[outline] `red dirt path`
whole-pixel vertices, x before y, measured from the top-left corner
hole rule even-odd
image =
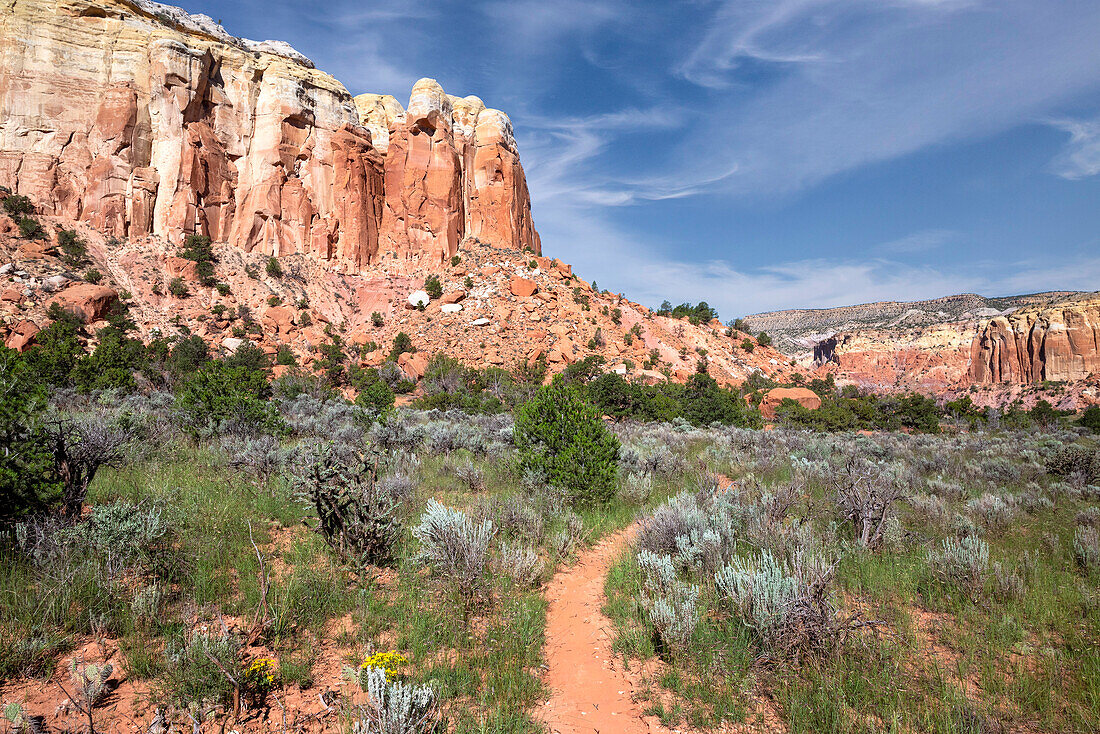
[[[600,610],[605,600],[604,585],[607,572],[618,558],[635,530],[634,525],[605,539],[584,553],[574,565],[556,574],[549,584],[546,593],[549,604],[547,613],[546,654],[549,669],[545,680],[552,693],[551,698],[534,712],[535,717],[547,725],[552,734],[645,734],[665,730],[659,725],[652,727],[632,700],[632,684],[611,650],[614,632],[611,622]]]

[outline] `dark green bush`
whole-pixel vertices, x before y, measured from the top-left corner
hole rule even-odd
[[[57,244],[62,253],[62,259],[69,267],[78,267],[87,261],[87,249],[86,245],[73,230],[59,229],[57,233]]]
[[[171,295],[178,298],[185,298],[190,295],[186,284],[181,277],[174,277],[169,284],[168,290]]]
[[[372,370],[374,379],[368,379],[362,383],[355,401],[357,406],[373,410],[379,414],[383,414],[393,409],[395,401],[395,395],[386,382],[379,378],[376,370]]]
[[[1079,425],[1087,428],[1095,433],[1100,433],[1100,406],[1094,405],[1087,408],[1082,414],[1079,420]]]
[[[557,378],[551,384],[540,389],[533,398],[518,409],[515,420],[514,441],[520,452],[520,466],[522,470],[531,470],[546,477],[550,484],[563,490],[574,505],[606,504],[615,495],[619,441],[604,424],[596,407],[585,400],[577,387]]]
[[[34,206],[28,197],[21,195],[9,195],[3,201],[3,207],[5,212],[15,220],[22,216],[29,216],[34,214],[35,210]]]
[[[21,237],[25,239],[37,240],[46,238],[46,233],[44,229],[38,221],[31,217],[19,217],[17,222]]]
[[[78,319],[55,303],[48,309],[47,316],[54,321],[36,335],[35,344],[27,353],[27,360],[38,380],[47,385],[66,386],[71,385],[73,372],[79,360],[85,354],[81,339],[84,335],[83,326]]]
[[[36,372],[28,363],[27,359],[16,351],[0,346],[0,524],[25,515],[41,512],[60,499],[60,483],[54,480],[51,455],[37,433],[38,419],[46,404],[45,392]]]
[[[393,346],[390,353],[387,358],[388,361],[396,361],[401,354],[406,353],[413,353],[416,351],[409,336],[404,332],[399,332],[395,337],[393,341]]]
[[[205,341],[197,335],[193,335],[176,343],[172,348],[166,366],[170,373],[177,377],[181,377],[192,374],[210,361],[209,348]]]
[[[432,275],[425,280],[424,286],[424,290],[432,300],[438,300],[443,294],[443,288],[438,276]]]
[[[196,273],[202,285],[206,287],[215,286],[214,269],[215,258],[210,237],[202,235],[191,234],[185,239],[184,246],[180,253],[180,257],[196,262]]]
[[[229,365],[222,359],[205,365],[187,380],[177,397],[177,404],[186,425],[193,433],[208,427],[216,428],[229,421],[260,432],[274,432],[282,429],[282,425],[275,412],[274,404],[270,403],[271,389],[265,372],[240,365]]]
[[[280,262],[276,257],[273,256],[268,258],[266,265],[266,272],[268,276],[278,278],[284,274]]]

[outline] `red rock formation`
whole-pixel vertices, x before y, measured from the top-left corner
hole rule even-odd
[[[123,0],[20,0],[0,21],[0,184],[33,198],[47,214],[83,221],[120,239],[159,233],[176,243],[194,231],[245,250],[277,255],[307,253],[354,273],[388,255],[440,264],[456,253],[467,236],[498,246],[540,251],[538,236],[531,223],[529,196],[507,117],[472,98],[448,97],[434,80],[421,80],[414,88],[407,115],[392,97],[364,95],[354,101],[343,86],[288,48],[233,39],[205,18],[174,11],[172,27],[142,3]]]
[[[1042,381],[1068,381],[1081,380],[1100,373],[1100,299],[1092,299],[1044,308],[1023,309],[1006,317],[996,317],[984,325],[972,345],[970,379],[977,383],[1030,383]]]
[[[23,320],[14,327],[9,334],[5,342],[5,347],[21,352],[26,351],[34,342],[35,338],[41,329],[33,322],[29,320]]]
[[[821,407],[821,399],[817,394],[806,388],[794,387],[796,388],[776,388],[766,392],[760,406],[760,412],[766,419],[774,419],[776,415],[776,409],[784,399],[790,399],[810,410],[815,410]]]
[[[93,285],[89,283],[81,283],[70,286],[50,300],[49,305],[56,303],[63,309],[78,318],[84,323],[91,323],[99,320],[105,316],[118,299],[118,295],[116,291],[108,287]]]
[[[532,280],[518,276],[512,276],[509,282],[509,288],[511,293],[516,296],[523,297],[527,297],[533,295],[537,292],[538,288],[537,284]]]

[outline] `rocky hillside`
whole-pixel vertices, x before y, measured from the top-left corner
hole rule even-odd
[[[450,97],[430,78],[416,84],[407,111],[392,98],[366,94],[354,100],[344,87],[285,44],[235,39],[209,18],[144,0],[10,0],[0,18],[0,184],[35,201],[44,213],[88,224],[119,239],[159,235],[177,245],[188,233],[201,233],[245,251],[274,255],[307,254],[349,273],[390,260],[419,260],[438,265],[455,255],[466,237],[513,249],[541,250],[531,219],[529,197],[508,117],[473,97]]]
[[[770,347],[746,351],[737,346],[747,336],[721,326],[660,317],[614,294],[595,291],[564,263],[543,258],[510,120],[475,97],[453,98],[428,78],[414,85],[407,108],[388,95],[352,95],[287,44],[236,39],[209,18],[143,0],[11,0],[0,22],[0,196],[24,196],[43,231],[23,233],[16,218],[0,214],[0,313],[9,347],[29,349],[55,299],[93,327],[121,300],[143,336],[197,334],[224,354],[251,340],[273,355],[282,350],[308,366],[332,340],[340,340],[366,366],[381,363],[397,333],[407,333],[418,353],[401,359],[410,378],[421,374],[429,356],[442,351],[473,365],[510,367],[545,357],[552,372],[595,353],[618,371],[651,380],[686,379],[703,359],[715,379],[730,385],[757,371],[781,377],[792,372],[788,359]],[[180,255],[188,235],[206,235],[215,242],[208,272]],[[82,251],[75,257],[58,239],[75,237]],[[430,299],[421,291],[437,277],[441,293]]]
[[[362,365],[381,365],[396,334],[406,332],[417,351],[400,362],[410,378],[420,377],[430,355],[441,351],[474,366],[513,367],[545,357],[552,373],[595,353],[625,375],[649,380],[686,379],[703,358],[711,375],[724,384],[739,383],[756,371],[783,379],[797,370],[776,350],[759,346],[750,353],[738,346],[748,335],[727,329],[717,321],[700,325],[660,316],[616,294],[595,291],[560,261],[467,240],[460,255],[442,265],[419,260],[391,261],[344,274],[310,255],[296,254],[275,259],[224,244],[214,246],[213,286],[204,285],[194,262],[180,257],[180,248],[154,234],[122,241],[103,235],[87,225],[39,216],[47,232],[43,239],[24,239],[11,219],[0,213],[0,314],[9,347],[26,350],[47,320],[46,309],[56,300],[95,329],[116,301],[125,301],[141,335],[200,336],[221,353],[232,352],[248,339],[273,355],[283,346],[303,365],[321,357],[320,347],[340,338]],[[59,228],[71,226],[88,249],[83,263],[76,268],[57,245]],[[441,294],[431,299],[423,291],[429,278],[438,278]],[[94,272],[97,284],[84,282]]]

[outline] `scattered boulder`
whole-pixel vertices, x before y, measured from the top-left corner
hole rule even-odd
[[[222,346],[230,353],[234,353],[244,343],[244,339],[233,337],[228,337],[222,340]]]
[[[420,307],[421,305],[426,306],[430,303],[430,296],[423,290],[418,290],[411,293],[408,297],[406,307],[414,309]]]
[[[103,318],[118,301],[118,295],[116,291],[110,288],[86,283],[81,283],[70,286],[56,296],[47,305],[47,309],[54,303],[86,324],[98,321]]]
[[[538,286],[534,281],[518,276],[513,276],[510,280],[509,287],[512,294],[518,297],[525,297],[533,295],[538,291]]]
[[[488,325],[492,322],[487,318],[484,317],[473,320],[470,325],[477,326],[483,326]]]
[[[169,273],[172,277],[179,277],[189,281],[198,281],[197,263],[191,260],[170,255],[167,259],[167,266]]]
[[[769,391],[765,394],[760,406],[760,412],[765,418],[774,419],[776,409],[784,399],[791,399],[810,410],[815,410],[821,407],[821,399],[817,394],[806,388],[796,387],[794,388],[776,388]]]
[[[428,364],[428,357],[422,353],[410,353],[406,352],[399,356],[397,361],[398,365],[409,379],[416,381],[423,377],[426,371]]]
[[[444,313],[455,313],[460,312],[463,308],[462,304],[454,303],[449,303],[441,305],[441,311]]]
[[[280,335],[285,336],[290,334],[294,329],[294,312],[291,308],[284,306],[274,306],[267,309],[263,316],[262,321],[269,328],[277,330]]]
[[[23,320],[15,326],[9,334],[5,342],[5,346],[10,349],[20,352],[24,352],[32,345],[37,334],[40,330],[38,326],[33,322],[28,320]]]
[[[446,305],[449,304],[456,304],[462,301],[466,298],[467,294],[465,290],[458,290],[445,294],[441,299],[441,303]]]

